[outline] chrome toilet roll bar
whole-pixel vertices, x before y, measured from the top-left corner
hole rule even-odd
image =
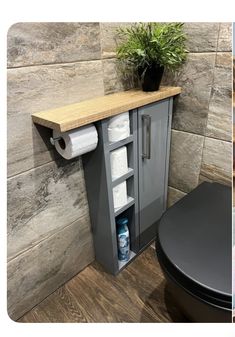
[[[55,137],[57,138],[50,137],[50,143],[54,146],[55,146],[55,142],[60,140],[63,138],[61,137]]]

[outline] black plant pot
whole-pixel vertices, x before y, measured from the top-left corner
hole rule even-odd
[[[160,66],[159,64],[153,64],[145,68],[140,68],[138,69],[138,73],[142,88],[143,91],[157,91],[159,88],[162,78],[164,70],[164,66]]]

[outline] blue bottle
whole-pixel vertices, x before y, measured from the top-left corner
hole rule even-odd
[[[128,224],[128,219],[126,218],[122,218],[117,221],[117,228],[118,248],[118,257],[119,261],[128,261],[130,257],[130,251],[129,236],[129,232],[127,224]]]

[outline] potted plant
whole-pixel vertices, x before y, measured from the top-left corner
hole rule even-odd
[[[186,37],[183,28],[183,23],[158,23],[153,22],[149,23],[136,23],[128,27],[121,27],[117,30],[119,38],[122,38],[117,48],[117,58],[125,63],[127,67],[135,70],[141,83],[143,91],[154,91],[159,89],[160,84],[163,74],[165,68],[174,71],[186,60],[187,51],[185,45]]]

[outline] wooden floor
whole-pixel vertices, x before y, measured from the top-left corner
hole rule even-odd
[[[165,286],[165,281],[159,265],[156,258],[155,250],[150,246],[116,277],[105,273],[102,267],[96,262],[93,263],[31,310],[20,319],[19,322],[138,322],[188,322],[185,318],[178,310]]]

